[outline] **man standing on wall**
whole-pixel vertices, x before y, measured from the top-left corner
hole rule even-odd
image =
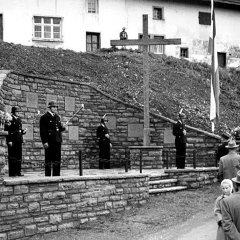
[[[43,115],[41,116],[40,121],[40,135],[45,151],[45,176],[60,176],[61,153],[62,133],[65,129],[65,128],[62,124],[59,116],[57,113],[57,109],[58,107],[54,101],[50,101],[48,105],[49,110]]]
[[[186,146],[186,132],[184,122],[184,120],[186,117],[184,113],[182,113],[182,108],[181,110],[178,115],[179,115],[179,118],[177,122],[173,126],[173,134],[175,137],[176,158],[176,165],[177,169],[183,169],[185,168],[185,164]]]
[[[106,117],[106,113],[102,118],[100,124],[97,129],[97,135],[99,147],[99,169],[110,169],[110,151],[111,145],[109,133],[108,129],[106,126],[105,122],[107,121]]]
[[[11,116],[11,120],[6,122],[4,128],[5,131],[8,131],[7,139],[8,153],[8,157],[9,175],[10,177],[21,176],[25,176],[21,173],[22,153],[22,147],[23,139],[22,135],[26,134],[26,129],[22,130],[22,123],[21,119],[18,115],[19,111],[19,107],[15,106],[13,106],[11,111],[12,115]]]

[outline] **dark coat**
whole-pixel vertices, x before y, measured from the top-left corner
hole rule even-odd
[[[228,143],[227,141],[225,142],[224,142],[218,146],[216,153],[216,159],[217,163],[219,162],[221,157],[227,155],[229,151],[228,152],[228,148],[225,147],[229,144]]]
[[[222,204],[222,223],[223,229],[228,240],[236,240],[240,239],[240,203],[239,205],[240,199],[240,192],[235,192],[230,196],[223,199]]]
[[[183,134],[184,126],[184,124],[180,121],[178,119],[177,124],[176,122],[173,126],[173,132],[172,132],[175,137],[176,137],[175,139],[175,143],[186,143],[186,135]]]
[[[25,133],[22,128],[22,122],[20,117],[16,117],[12,115],[12,120],[10,121],[10,125],[6,124],[5,123],[4,130],[7,131],[8,131],[7,142],[7,143],[12,142],[14,144],[21,144],[23,143],[23,139],[22,135],[25,134]]]
[[[237,171],[239,171],[240,169],[240,155],[236,153],[228,153],[228,154],[220,158],[219,165],[219,171],[218,175],[219,181],[220,182],[224,179],[230,179],[230,180],[235,177],[236,177]]]
[[[62,131],[66,130],[64,129],[66,128],[62,126],[59,115],[56,114],[55,113],[53,117],[52,114],[48,112],[45,113],[45,114],[41,116],[40,121],[40,136],[43,144],[46,143],[52,143],[57,142],[61,143],[62,141]]]
[[[105,136],[107,134],[109,134],[108,128],[106,126],[100,125],[97,129],[97,137],[99,141],[99,147],[100,151],[99,153],[99,157],[103,159],[110,159],[110,139]]]

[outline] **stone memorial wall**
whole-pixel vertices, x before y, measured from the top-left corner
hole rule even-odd
[[[108,120],[107,125],[109,128],[111,141],[113,146],[111,150],[111,167],[122,167],[129,158],[130,146],[142,146],[143,142],[143,109],[127,104],[117,99],[106,94],[94,87],[84,83],[60,79],[51,79],[40,76],[24,75],[20,73],[5,71],[0,71],[1,82],[0,95],[0,103],[4,105],[6,110],[10,112],[11,106],[18,105],[22,111],[20,114],[22,118],[24,127],[28,129],[28,133],[24,136],[23,155],[23,167],[25,171],[43,170],[44,158],[44,152],[40,138],[39,129],[39,120],[41,115],[45,113],[49,101],[53,100],[57,101],[62,122],[68,121],[74,113],[78,111],[83,103],[86,108],[79,112],[70,122],[68,131],[63,133],[62,158],[62,169],[71,169],[78,168],[79,161],[78,152],[82,151],[83,168],[93,168],[98,167],[98,145],[96,135],[96,130],[100,122],[101,117],[106,113]],[[219,142],[219,137],[192,127],[186,126],[188,135],[187,165],[191,166],[193,149],[197,149],[198,157],[197,161],[199,166],[214,166],[215,163],[214,154],[216,146]],[[163,153],[168,150],[173,162],[175,161],[174,150],[174,139],[171,133],[172,125],[174,121],[159,115],[150,114],[150,128],[152,129],[150,136],[152,146],[163,146]],[[163,154],[162,163],[160,164],[164,167],[167,157]]]

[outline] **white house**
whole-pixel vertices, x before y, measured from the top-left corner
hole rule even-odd
[[[119,39],[119,34],[123,27],[126,27],[129,39],[137,39],[141,37],[142,33],[142,14],[148,14],[148,18],[149,34],[151,38],[181,38],[182,44],[169,46],[151,46],[150,50],[156,53],[169,55],[177,57],[183,57],[192,60],[209,62],[209,57],[207,54],[208,42],[210,30],[210,0],[0,0],[0,39],[7,42],[12,42],[18,44],[40,46],[45,46],[57,48],[70,49],[76,51],[93,51],[100,48],[110,48],[110,40]],[[217,50],[219,53],[219,61],[221,66],[239,66],[238,59],[240,55],[240,45],[239,41],[240,37],[240,0],[215,0],[216,21],[217,29]]]

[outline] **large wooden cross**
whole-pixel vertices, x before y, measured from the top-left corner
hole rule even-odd
[[[149,121],[150,123],[149,116],[149,66],[148,49],[150,45],[174,45],[181,44],[181,39],[177,38],[173,39],[149,39],[148,32],[148,15],[143,15],[143,35],[142,39],[117,40],[111,40],[110,42],[111,46],[143,46],[143,77],[144,85],[143,89],[144,95],[144,119],[143,140],[143,145],[145,146],[149,146],[150,144],[150,132]]]

